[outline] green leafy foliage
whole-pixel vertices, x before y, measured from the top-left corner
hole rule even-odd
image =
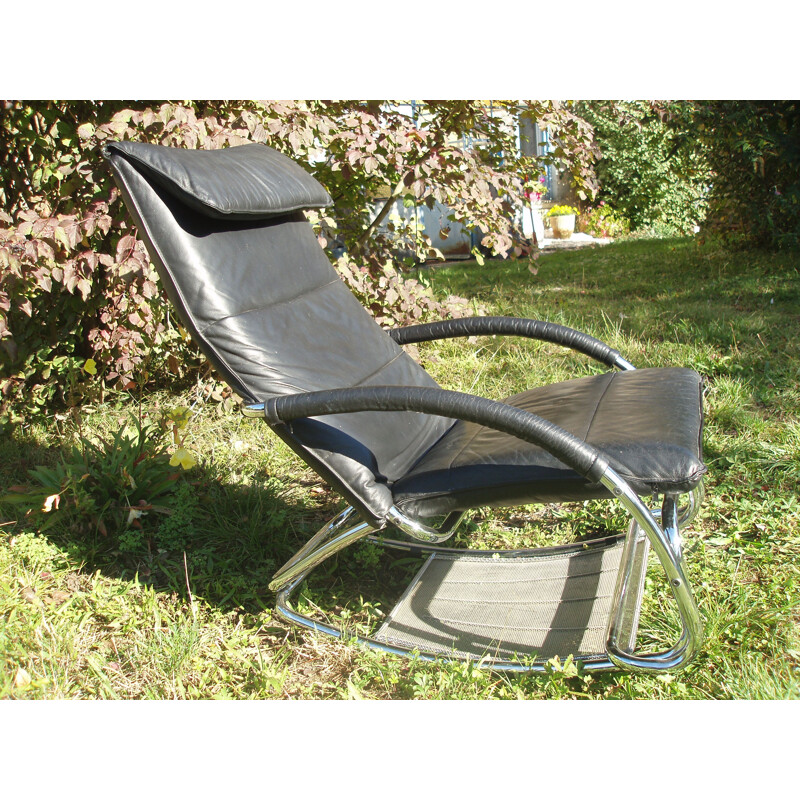
[[[580,230],[597,238],[617,238],[627,236],[630,232],[630,222],[623,215],[601,201],[597,206],[588,208],[579,216],[578,225]]]
[[[199,507],[199,502],[194,488],[186,480],[178,483],[170,499],[168,513],[158,517],[159,521],[154,531],[151,525],[147,530],[143,526],[135,527],[128,527],[119,535],[119,546],[121,552],[136,553],[145,551],[150,540],[157,549],[172,552],[183,552],[190,543]]]
[[[620,102],[598,101],[584,101],[578,104],[578,112],[593,126],[595,141],[601,154],[595,169],[601,188],[597,198],[628,219],[632,230],[657,228],[664,235],[689,234],[705,215],[705,197],[709,183],[709,169],[703,148],[693,145],[680,131],[664,121],[654,105],[645,101]]]
[[[191,140],[193,109],[167,104],[156,111],[127,109],[123,103],[8,103],[0,127],[0,150],[8,166],[0,183],[3,206],[0,233],[0,421],[15,421],[18,413],[40,410],[56,402],[69,405],[101,397],[107,388],[130,389],[154,372],[164,375],[202,363],[195,349],[169,320],[168,306],[161,299],[157,278],[144,249],[121,208],[119,194],[98,150],[106,139],[135,138],[185,146]],[[100,380],[77,368],[89,358],[100,367]]]
[[[708,101],[668,106],[673,126],[700,145],[713,173],[706,226],[708,231],[730,245],[782,248],[800,246],[800,103],[796,101]]]
[[[27,490],[22,487],[2,497],[2,501],[25,506],[35,515],[42,517],[40,531],[58,526],[99,533],[104,536],[115,536],[131,526],[141,530],[145,516],[170,513],[162,504],[174,491],[181,471],[171,465],[162,426],[131,414],[130,423],[122,426],[108,437],[84,438],[54,467],[37,466],[29,473],[39,487]]]

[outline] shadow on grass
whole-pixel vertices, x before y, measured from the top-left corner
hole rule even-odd
[[[679,241],[658,246],[624,243],[600,250],[548,255],[535,279],[523,264],[502,264],[493,276],[490,269],[465,266],[433,271],[432,282],[446,285],[456,268],[467,273],[458,280],[521,316],[552,317],[551,311],[562,312],[566,321],[586,320],[588,331],[602,338],[609,320],[634,341],[653,342],[661,358],[669,357],[676,344],[697,363],[686,363],[714,379],[727,375],[747,383],[756,398],[796,387],[799,359],[794,337],[800,313],[797,270],[778,273],[768,268],[778,262],[762,260],[753,265],[732,267],[719,255],[706,256]],[[274,605],[274,595],[266,588],[273,573],[343,504],[334,495],[291,492],[289,474],[277,479],[263,471],[249,474],[246,483],[223,479],[213,466],[195,467],[181,479],[190,482],[196,502],[192,533],[182,549],[159,548],[154,542],[135,551],[121,550],[117,538],[78,528],[48,531],[45,536],[69,554],[71,563],[89,575],[99,570],[109,578],[147,583],[157,591],[188,599],[188,593],[225,613],[256,614]],[[327,580],[334,589],[328,594],[343,606],[365,584],[382,589],[384,571],[377,557],[351,547],[315,571],[309,592]],[[0,478],[4,486],[28,482],[27,469],[58,460],[61,450],[41,446],[33,438],[17,437],[0,443]],[[731,461],[750,464],[767,455],[757,438],[737,438],[735,453],[731,439],[709,442],[706,455],[720,474]],[[15,529],[35,530],[30,520],[24,520]],[[749,421],[737,413],[731,422],[744,425]],[[451,290],[466,294],[453,280]]]
[[[89,576],[99,570],[105,577],[148,584],[160,592],[174,593],[188,599],[187,583],[194,598],[201,599],[225,613],[236,610],[254,614],[274,605],[274,594],[266,588],[273,574],[342,504],[326,494],[319,507],[287,499],[288,487],[264,472],[249,474],[246,483],[228,483],[221,479],[212,467],[195,467],[178,479],[191,487],[190,530],[176,549],[160,547],[154,534],[159,518],[152,517],[142,532],[140,547],[123,545],[120,531],[109,530],[105,536],[87,521],[59,524],[40,534],[64,552],[77,571]],[[24,435],[5,436],[0,446],[2,494],[13,488],[37,486],[27,472],[38,465],[51,466],[68,455],[66,449],[47,447]],[[23,505],[0,504],[1,532],[9,537],[24,531],[38,533],[45,515],[26,515]],[[174,512],[177,492],[159,502]]]

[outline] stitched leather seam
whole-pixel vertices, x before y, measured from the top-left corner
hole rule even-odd
[[[598,414],[599,408],[604,398],[610,389],[615,377],[616,373],[610,373],[610,377],[605,388],[597,401],[596,405],[583,436],[583,440],[588,443],[589,438],[589,434]]]
[[[469,423],[465,422],[464,424],[471,424],[475,426],[475,430],[473,433],[462,446],[451,458],[447,466],[448,470],[453,468],[457,460],[472,443],[475,439],[486,427],[478,425],[475,423]],[[453,430],[454,426],[449,430]]]
[[[228,315],[215,320],[204,327],[201,332],[201,334],[218,324],[247,314],[263,311],[294,302],[299,299],[307,297],[325,289],[328,287],[337,283],[340,280],[336,277],[327,283],[319,285],[311,289],[299,293],[291,297]]]
[[[388,367],[404,354],[402,351],[398,353],[388,361],[364,377],[353,383],[353,387],[362,385]]]
[[[286,393],[290,394],[299,393],[303,393],[310,390],[306,387],[298,386],[294,384],[290,383],[286,381],[275,381],[274,384],[276,386],[286,387],[289,391]],[[280,393],[274,391],[271,396],[276,396]],[[266,400],[266,397],[263,399]]]
[[[472,435],[467,439],[459,450],[450,459],[447,466],[447,469],[451,469],[455,467],[457,461],[480,433],[485,430],[485,426],[476,426],[476,428]],[[587,435],[595,416],[597,412],[597,406],[587,427]],[[608,385],[598,401],[598,408],[600,401],[610,386],[612,380],[609,380]],[[584,441],[586,441],[586,437],[584,437]]]

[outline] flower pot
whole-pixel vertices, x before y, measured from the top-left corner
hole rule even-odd
[[[554,238],[563,239],[570,239],[575,229],[575,214],[551,216],[550,219],[550,225]]]
[[[545,229],[540,207],[532,202],[528,209],[528,214],[523,216],[523,234],[529,237],[535,236],[536,240],[541,247],[545,237]]]

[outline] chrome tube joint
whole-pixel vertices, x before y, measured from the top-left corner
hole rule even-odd
[[[634,370],[637,368],[618,353],[614,359],[614,366],[623,371]]]
[[[459,516],[455,524],[451,524],[437,530],[409,517],[399,510],[396,506],[392,506],[386,516],[386,521],[411,537],[419,541],[432,544],[438,544],[450,538],[462,516]]]
[[[309,572],[329,557],[377,529],[363,521],[359,521],[354,508],[348,507],[322,528],[293,558],[277,571],[269,585],[270,590],[279,591],[289,583],[298,582]]]
[[[277,591],[300,576],[304,575],[329,557],[358,540],[380,529],[360,520],[354,508],[348,507],[329,522],[275,574],[269,585],[270,590]],[[451,537],[461,516],[453,519],[442,529],[438,530],[410,518],[392,505],[386,517],[386,524],[393,525],[416,540],[429,544],[438,544]]]

